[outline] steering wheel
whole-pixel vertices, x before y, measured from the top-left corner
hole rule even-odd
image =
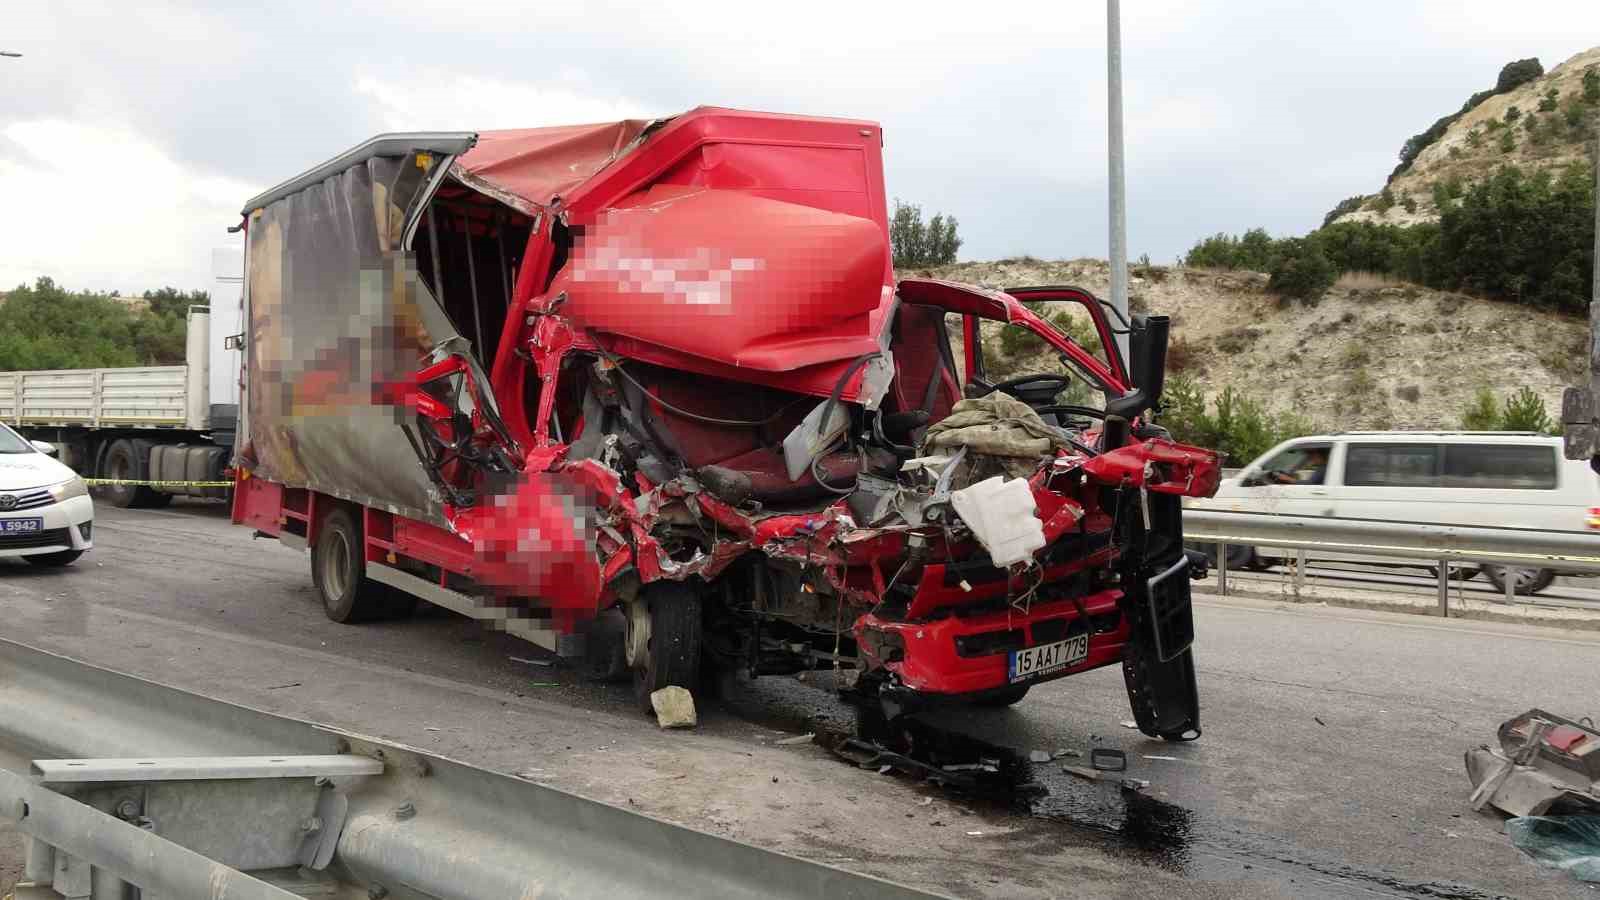
[[[1024,400],[1018,393],[1042,395],[1045,390],[1053,386],[1048,395],[1051,398],[1074,383],[1074,379],[1063,375],[1049,374],[1032,374],[1009,379],[988,386],[980,396],[996,392],[1002,392]]]

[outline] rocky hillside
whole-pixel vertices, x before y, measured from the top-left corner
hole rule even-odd
[[[1463,113],[1417,155],[1408,169],[1392,177],[1383,191],[1361,198],[1360,208],[1337,217],[1334,221],[1362,221],[1406,225],[1438,219],[1434,186],[1448,184],[1454,180],[1469,184],[1507,163],[1529,171],[1558,168],[1586,159],[1587,149],[1594,142],[1595,120],[1600,104],[1585,97],[1584,77],[1591,69],[1600,73],[1600,46],[1572,57],[1539,77],[1503,93],[1491,94]]]
[[[1152,266],[1134,268],[1129,295],[1134,309],[1166,314],[1174,319],[1170,368],[1199,380],[1213,395],[1229,385],[1265,403],[1273,411],[1296,411],[1324,429],[1455,428],[1477,389],[1487,387],[1499,398],[1528,386],[1542,397],[1552,418],[1559,418],[1561,389],[1581,375],[1587,324],[1579,318],[1363,277],[1346,277],[1314,305],[1284,305],[1265,291],[1267,276],[1255,273]],[[1075,285],[1108,296],[1108,264],[1099,260],[1048,261],[1020,258],[900,272],[1003,288],[1032,285]]]

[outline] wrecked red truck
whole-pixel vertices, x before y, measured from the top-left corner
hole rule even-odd
[[[1121,663],[1136,721],[1145,734],[1179,740],[1200,735],[1189,584],[1205,564],[1182,548],[1180,498],[1213,493],[1221,470],[1216,452],[1175,443],[1151,418],[1160,398],[1168,324],[1162,316],[1125,317],[1087,292],[1066,286],[997,291],[929,279],[894,278],[877,123],[701,108],[667,119],[527,130],[381,135],[248,201],[243,213],[247,233],[243,394],[233,520],[310,553],[313,579],[330,618],[345,623],[413,608],[417,598],[475,617],[569,657],[613,651],[643,700],[670,684],[697,690],[719,673],[779,674],[818,668],[857,669],[856,689],[896,712],[942,701],[1013,704],[1038,682]],[[1022,328],[1045,364],[1003,378],[986,360],[986,333]],[[1082,318],[1093,337],[1074,342],[1046,317],[1066,308]]]

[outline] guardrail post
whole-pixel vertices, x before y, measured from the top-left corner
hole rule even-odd
[[[1227,596],[1227,562],[1226,545],[1218,541],[1217,548],[1218,593],[1222,596]]]
[[[1446,560],[1440,560],[1438,566],[1437,584],[1438,588],[1439,610],[1441,617],[1449,617],[1448,593],[1449,589],[1450,562]]]
[[[1516,603],[1515,594],[1515,570],[1508,566],[1502,567],[1502,578],[1504,586],[1504,601],[1508,604],[1512,604]]]
[[[49,887],[53,880],[55,867],[53,846],[46,842],[30,835],[23,835],[26,844],[24,870],[24,880],[37,885]]]
[[[1294,575],[1294,590],[1296,598],[1299,598],[1304,585],[1307,560],[1306,551],[1303,547],[1296,550],[1296,561]]]

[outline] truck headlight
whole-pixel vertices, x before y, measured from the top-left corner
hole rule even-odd
[[[69,480],[46,488],[58,503],[78,496],[87,496],[89,490],[81,477],[75,476]]]

